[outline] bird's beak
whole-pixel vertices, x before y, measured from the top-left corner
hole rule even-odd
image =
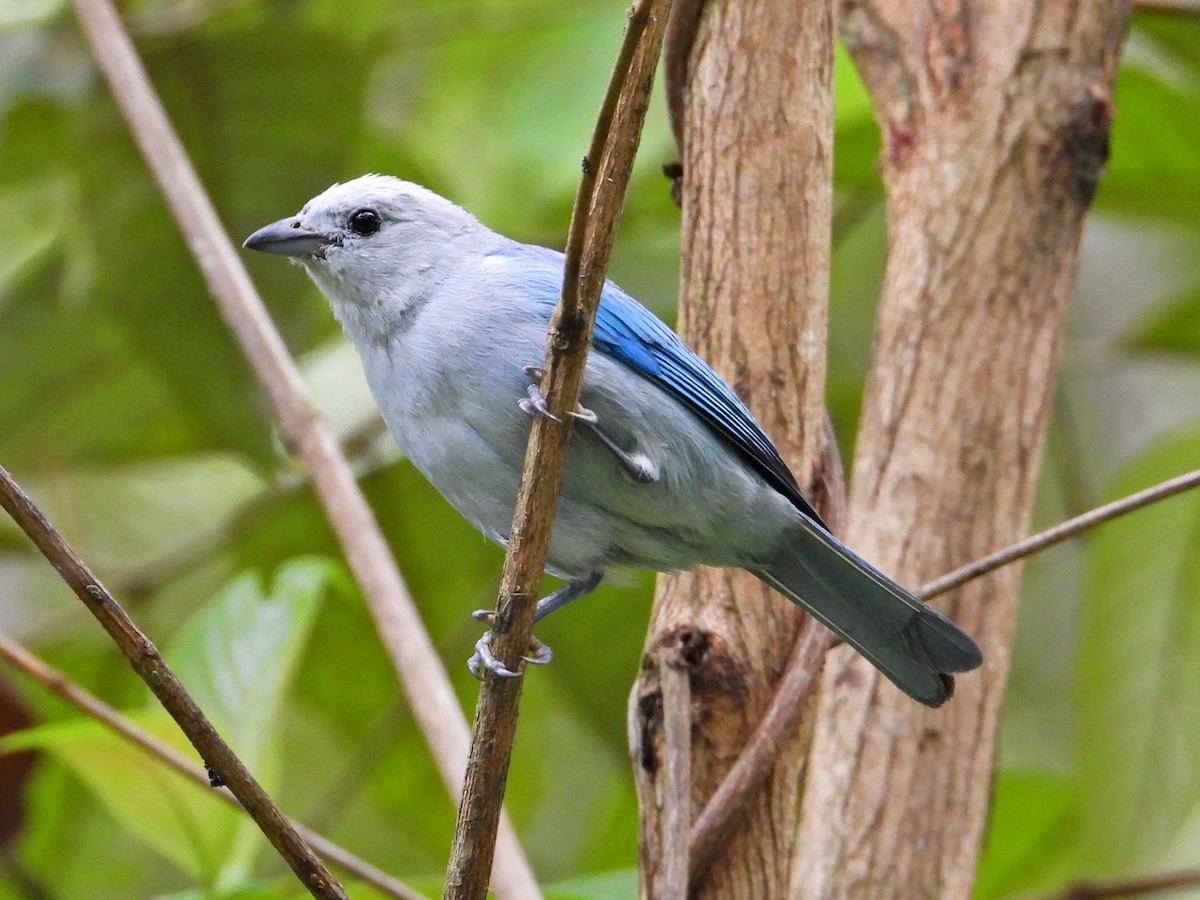
[[[330,244],[332,239],[324,235],[304,227],[298,217],[290,217],[267,225],[251,234],[243,243],[244,248],[268,253],[293,257],[313,254]]]

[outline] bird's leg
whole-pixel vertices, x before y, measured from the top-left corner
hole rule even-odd
[[[581,408],[579,411],[568,413],[574,418],[589,429],[616,458],[621,467],[637,482],[645,484],[656,483],[661,476],[659,466],[644,453],[627,451],[620,447],[599,425],[599,420],[592,411]]]
[[[601,428],[596,413],[577,404],[576,409],[566,414],[589,429],[616,458],[621,466],[634,480],[645,484],[657,482],[661,476],[659,466],[644,453],[625,451]],[[539,366],[525,366],[522,371],[534,381],[527,388],[528,397],[519,401],[520,408],[529,415],[541,415],[556,421],[561,420],[549,411],[537,387],[545,373]]]
[[[571,602],[592,592],[601,581],[604,572],[597,572],[583,578],[570,581],[537,602],[534,619],[535,624],[546,616]],[[476,678],[482,679],[482,671],[486,669],[501,677],[515,677],[520,674],[509,669],[492,654],[490,647],[491,633],[489,629],[476,643],[474,653],[468,662],[468,668]],[[553,659],[553,653],[550,648],[535,638],[531,638],[529,652],[521,657],[526,662],[537,665],[546,665]],[[494,611],[479,609],[472,614],[473,618],[490,625],[494,623],[495,615]]]

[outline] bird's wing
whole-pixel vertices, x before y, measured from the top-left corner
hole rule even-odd
[[[719,437],[733,447],[774,487],[807,516],[828,530],[804,496],[790,470],[745,405],[715,372],[683,343],[661,320],[610,281],[605,283],[593,333],[593,348],[619,362],[679,399]],[[550,249],[512,242],[493,252],[510,258],[519,267],[523,285],[548,320],[562,287],[563,255]]]

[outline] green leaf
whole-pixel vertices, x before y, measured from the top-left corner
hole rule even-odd
[[[1088,786],[1083,796],[1083,866],[1092,875],[1151,867],[1200,798],[1200,772],[1194,764],[1200,756],[1200,493],[1193,491],[1109,523],[1091,535],[1085,553],[1085,586],[1078,639],[1077,672],[1080,778]],[[1193,426],[1155,444],[1124,468],[1109,487],[1107,498],[1119,497],[1195,467],[1200,455],[1200,428]]]
[[[345,585],[346,577],[339,565],[322,558],[297,558],[280,566],[268,587],[256,572],[246,572],[234,580],[222,593],[198,611],[171,642],[163,654],[182,682],[245,764],[254,772],[268,761],[267,751],[277,740],[278,713],[305,648],[324,592],[332,584]]]
[[[327,586],[347,580],[339,567],[323,559],[299,558],[279,567],[268,592],[253,572],[240,576],[192,618],[163,653],[193,698],[264,787],[272,791],[280,711]],[[250,859],[264,845],[255,823],[213,799],[210,792],[147,760],[143,753],[95,722],[79,721],[27,731],[9,740],[12,748],[37,747],[50,752],[84,781],[116,819],[186,872],[220,889],[232,889],[246,881]],[[174,722],[155,705],[132,717],[164,740],[194,756]]]
[[[313,625],[326,586],[346,581],[341,569],[330,561],[314,558],[298,558],[278,568],[267,594],[257,573],[242,574],[183,628],[165,652],[180,679],[245,765],[269,793],[278,786],[280,714]],[[256,825],[247,818],[241,821],[220,872],[218,886],[230,889],[248,877],[250,861],[262,846]]]
[[[836,48],[834,76],[835,127],[834,186],[837,191],[867,192],[872,196],[882,197],[882,183],[878,168],[880,145],[879,130],[876,124],[869,95],[844,44],[839,41]]]
[[[844,42],[840,39],[835,45],[834,91],[836,124],[838,128],[856,126],[864,122],[874,123],[873,107],[870,97]]]
[[[194,783],[152,760],[142,751],[97,722],[79,719],[20,732],[0,742],[6,750],[39,749],[51,755],[83,782],[119,824],[192,877],[209,884],[215,883],[228,855],[234,836],[246,817],[214,796],[212,790]],[[149,710],[129,715],[137,725],[195,760],[196,755],[171,718],[163,710]]]
[[[1002,897],[1046,887],[1055,882],[1056,876],[1072,857],[1063,851],[1071,838],[1072,815],[1078,801],[1078,785],[1066,776],[1041,772],[1000,771],[996,781],[989,826],[974,892],[976,899]]]
[[[1200,194],[1200,160],[1195,152],[1195,123],[1200,115],[1200,81],[1193,61],[1181,56],[1163,42],[1167,34],[1195,47],[1200,41],[1200,25],[1191,22],[1157,33],[1142,26],[1130,39],[1127,64],[1121,66],[1116,86],[1111,159],[1097,198],[1098,209],[1158,219],[1169,218],[1195,227]]]
[[[1179,294],[1163,305],[1153,308],[1134,328],[1129,340],[1130,345],[1138,349],[1200,354],[1200,283]]]
[[[60,12],[66,4],[64,0],[0,0],[0,31],[11,29],[25,28],[48,21]]]
[[[213,539],[219,540],[238,508],[260,496],[265,486],[244,463],[243,456],[202,455],[173,457],[102,469],[85,468],[27,482],[27,487],[37,495],[42,508],[50,520],[70,522],[72,544],[92,565],[111,570],[115,575],[161,564],[184,558]]]

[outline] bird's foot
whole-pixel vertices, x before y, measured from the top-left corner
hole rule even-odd
[[[559,417],[551,413],[536,384],[530,384],[527,388],[527,397],[518,401],[518,406],[522,411],[531,416],[538,415],[556,422],[562,421]]]
[[[477,679],[482,680],[485,669],[500,677],[512,678],[519,676],[520,672],[508,669],[491,651],[490,642],[492,634],[490,630],[484,633],[476,643],[474,653],[468,661],[468,668]],[[520,658],[527,663],[535,665],[545,665],[552,661],[553,655],[552,650],[536,638],[531,636],[531,643],[526,653]],[[495,612],[488,610],[476,610],[472,615],[476,620],[494,624]]]
[[[576,408],[566,414],[579,423],[588,427],[615,456],[622,467],[635,481],[645,484],[657,482],[661,476],[660,468],[650,457],[641,452],[624,450],[601,428],[599,415],[577,403]],[[561,420],[549,411],[538,387],[545,376],[545,370],[538,366],[524,366],[521,371],[534,382],[528,386],[526,399],[519,401],[520,408],[529,415],[539,414],[555,421]]]
[[[545,371],[542,367],[529,365],[522,367],[522,372],[534,382],[527,387],[527,397],[518,401],[519,408],[528,415],[539,415],[557,422],[562,421],[559,417],[550,412],[547,405],[538,388],[545,376]],[[569,411],[567,415],[585,424],[594,425],[598,422],[598,418],[594,412],[583,407],[577,403],[575,410]]]

